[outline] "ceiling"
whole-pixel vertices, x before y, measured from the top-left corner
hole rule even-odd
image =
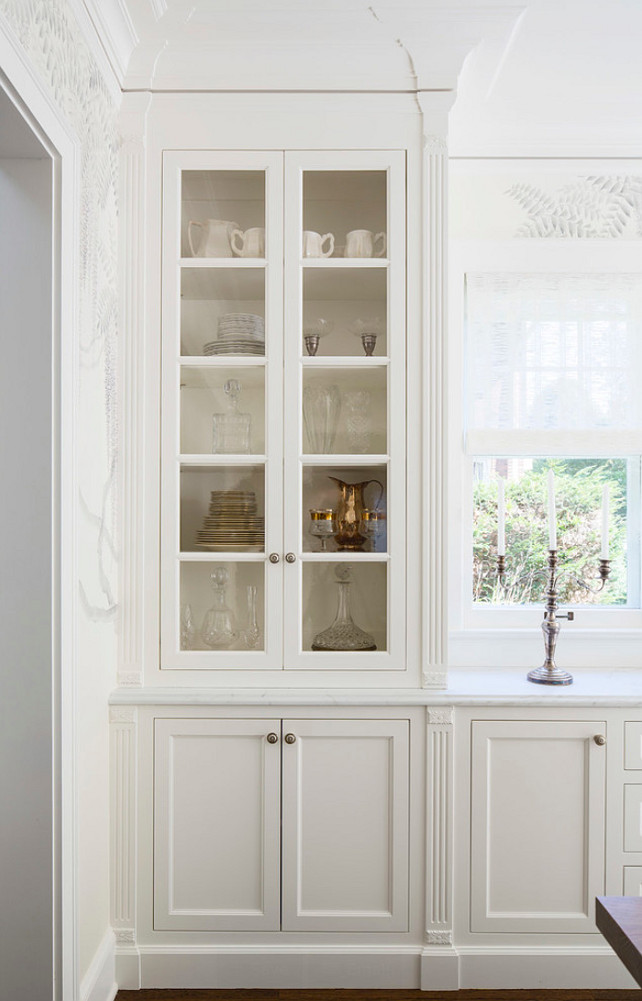
[[[350,90],[381,91],[458,90],[450,118],[450,150],[455,156],[537,155],[642,155],[642,0],[530,0],[499,2],[492,0],[83,0],[123,90]]]

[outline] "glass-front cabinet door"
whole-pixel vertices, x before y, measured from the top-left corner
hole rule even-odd
[[[404,670],[405,661],[405,156],[396,152],[252,152],[234,153],[170,152],[164,158],[161,509],[161,668],[200,670]]]

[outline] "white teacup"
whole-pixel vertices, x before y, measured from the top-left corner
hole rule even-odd
[[[231,246],[233,251],[236,256],[244,257],[261,258],[265,256],[265,228],[261,227],[256,227],[248,229],[244,232],[239,229],[235,229],[232,233],[230,239]]]
[[[302,249],[303,257],[330,257],[334,251],[334,236],[331,232],[323,235],[313,231],[303,231]],[[323,246],[329,240],[329,245],[328,249],[324,251]]]
[[[370,231],[364,230],[354,230],[346,234],[345,258],[361,258],[382,257],[386,254],[387,244],[386,235],[383,231],[375,235]],[[375,253],[376,244],[380,239],[382,243],[380,250]]]

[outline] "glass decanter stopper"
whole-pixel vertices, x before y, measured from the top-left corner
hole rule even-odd
[[[352,585],[351,577],[353,568],[351,564],[341,564],[335,567],[335,573],[339,589],[338,607],[335,619],[331,626],[314,637],[311,649],[317,651],[373,651],[377,649],[374,638],[355,624],[351,616],[350,603],[350,589]]]
[[[219,566],[210,575],[211,584],[214,594],[214,601],[212,606],[205,615],[201,630],[201,636],[205,645],[213,649],[222,649],[229,648],[238,638],[234,614],[227,604],[227,585],[229,578],[229,572],[225,567]]]
[[[184,604],[181,609],[180,634],[180,645],[182,650],[190,650],[193,648],[196,635],[196,629],[193,620],[192,610],[190,604]]]
[[[247,626],[244,632],[243,636],[245,644],[248,649],[258,649],[261,645],[261,633],[257,619],[257,587],[250,584],[247,588]]]
[[[224,391],[229,399],[229,407],[227,412],[213,414],[213,453],[234,454],[245,454],[250,452],[251,420],[251,414],[239,412],[239,398],[241,391],[241,384],[236,379],[228,379],[224,385]]]

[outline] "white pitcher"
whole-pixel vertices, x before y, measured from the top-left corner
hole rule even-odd
[[[230,241],[233,253],[237,256],[243,257],[262,258],[265,256],[265,228],[261,227],[256,227],[248,229],[244,232],[237,228],[231,234]]]
[[[350,258],[361,258],[382,257],[386,254],[387,244],[385,232],[374,234],[370,231],[364,230],[355,230],[348,232],[346,238],[345,257]],[[382,243],[380,250],[375,253],[376,244],[380,239]]]
[[[233,256],[231,244],[231,234],[239,228],[236,222],[217,219],[208,219],[204,223],[196,221],[189,221],[187,232],[189,245],[192,256],[197,257],[208,257],[217,258]],[[195,247],[192,238],[192,227],[199,227],[202,231],[197,247]]]
[[[331,232],[323,235],[313,231],[303,231],[302,251],[303,257],[330,257],[334,251],[334,236]],[[329,246],[327,250],[323,251],[323,246],[329,240]]]

